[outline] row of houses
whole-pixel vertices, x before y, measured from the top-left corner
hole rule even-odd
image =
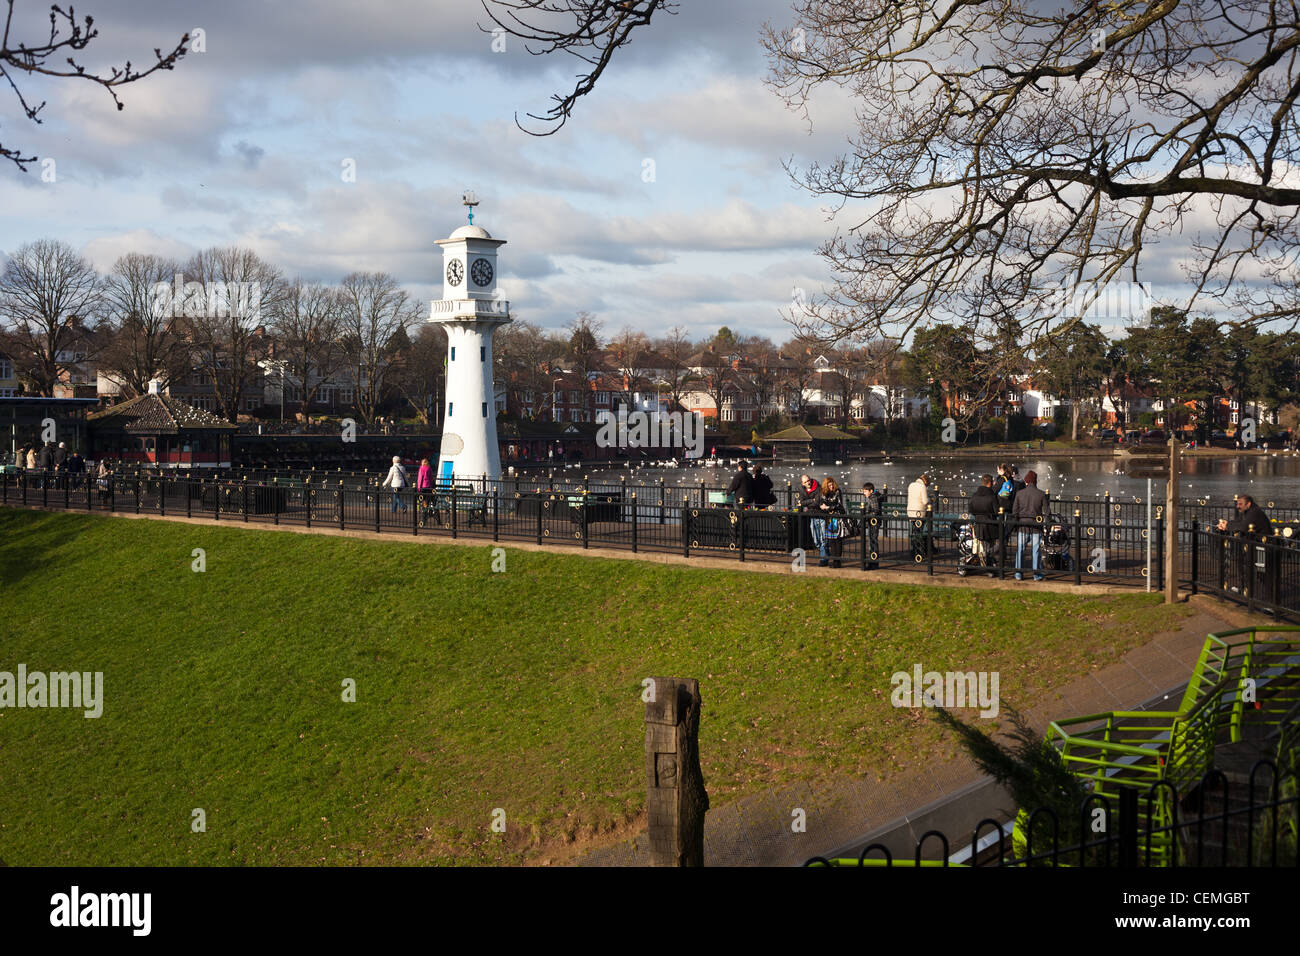
[[[600,370],[582,375],[559,370],[549,377],[549,387],[498,383],[497,406],[520,418],[565,422],[593,422],[621,407],[643,411],[689,410],[724,427],[752,427],[774,418],[809,418],[842,427],[929,417],[932,401],[943,401],[945,413],[964,419],[977,409],[984,419],[1021,414],[1038,423],[1070,411],[1070,401],[1053,393],[1030,372],[995,383],[978,393],[972,389],[925,389],[863,377],[854,370],[840,368],[826,355],[796,359],[777,353],[755,357],[705,349],[679,365],[652,351],[638,354],[633,362],[621,362],[608,350],[597,357]],[[1150,415],[1153,426],[1167,428],[1165,404],[1154,388],[1141,388],[1121,381],[1085,403],[1085,410],[1102,425],[1130,425]],[[1258,421],[1275,413],[1275,408],[1257,403],[1243,404],[1229,395],[1206,402],[1185,402],[1176,425],[1207,419],[1214,428],[1232,429],[1247,414]]]
[[[864,377],[856,370],[837,367],[834,359],[825,355],[791,356],[776,352],[754,356],[707,347],[679,364],[649,349],[626,360],[607,349],[589,358],[587,373],[556,365],[547,370],[501,371],[497,374],[496,411],[521,420],[573,423],[592,423],[622,407],[632,411],[691,411],[723,428],[749,429],[769,420],[810,418],[842,427],[929,417],[932,391]],[[268,341],[238,401],[241,416],[347,415],[355,412],[356,382],[349,374],[312,382],[314,401],[309,409],[303,406],[304,387],[276,357],[274,343]],[[936,390],[947,414],[962,418],[977,405],[985,418],[1022,414],[1035,421],[1049,421],[1070,403],[1039,384],[1031,372],[996,383],[977,395],[972,389]],[[97,366],[89,353],[73,351],[58,355],[63,368],[53,397],[97,399],[111,405],[125,398],[123,384]],[[1131,424],[1149,414],[1157,427],[1167,427],[1164,403],[1153,391],[1122,382],[1086,403],[1093,416],[1104,425]],[[1276,410],[1255,404],[1243,409],[1236,399],[1227,394],[1207,403],[1188,402],[1176,424],[1208,419],[1213,428],[1231,429],[1247,414],[1259,421]],[[208,413],[221,411],[209,371],[196,367],[161,387],[163,394]],[[12,359],[0,351],[0,398],[19,395],[21,390]],[[428,406],[436,426],[439,400],[429,395]]]

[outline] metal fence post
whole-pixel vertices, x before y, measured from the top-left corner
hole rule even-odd
[[[926,513],[926,551],[927,573],[932,576],[934,572],[933,556],[933,507],[927,504]]]
[[[739,560],[743,563],[745,560],[745,510],[743,500],[738,498],[737,510],[738,520],[738,530]]]
[[[536,512],[537,516],[536,539],[536,544],[541,545],[543,540],[543,522],[544,518],[543,513],[545,500],[540,489],[537,493],[537,505]]]
[[[310,483],[310,478],[304,482],[302,489],[302,498],[305,509],[305,525],[309,530],[311,527],[312,515],[314,504],[314,489]]]
[[[583,548],[588,550],[589,544],[590,523],[591,511],[589,493],[587,485],[588,478],[584,475],[584,487],[580,501],[580,520]]]
[[[639,516],[638,511],[637,496],[635,492],[631,495],[632,541],[632,548],[634,555],[638,550]]]
[[[336,503],[340,530],[345,530],[345,491],[343,485],[342,479],[340,479],[336,492]]]
[[[247,523],[249,519],[248,498],[248,481],[244,477],[241,481],[241,509],[243,521]]]
[[[42,482],[42,507],[48,507],[48,496],[49,476],[48,472],[43,473]]]
[[[141,505],[142,481],[138,473],[133,481],[135,505],[135,514],[139,515],[141,512]]]
[[[374,528],[376,533],[380,533],[381,529],[381,520],[380,511],[382,494],[380,486],[376,484],[372,486],[374,489]]]
[[[1164,586],[1165,564],[1164,554],[1166,550],[1162,547],[1155,548],[1156,564],[1156,582],[1155,586],[1157,590],[1162,590]],[[1162,543],[1165,539],[1165,518],[1162,512],[1156,523],[1157,527],[1156,540]]]
[[[1192,546],[1191,557],[1191,575],[1190,588],[1193,595],[1198,594],[1199,550],[1199,519],[1193,519],[1191,523],[1191,542]]]
[[[499,541],[499,510],[500,490],[499,486],[493,488],[493,538],[494,542]]]
[[[165,478],[160,477],[158,481],[159,501],[158,499],[159,514],[165,517],[165,504],[166,486],[167,482]]]
[[[1081,510],[1076,508],[1074,516],[1074,557],[1075,585],[1082,585],[1082,533]]]
[[[457,538],[458,526],[458,513],[456,493],[457,493],[457,488],[453,480],[451,488],[451,530],[453,539]]]
[[[60,478],[63,486],[64,498],[63,507],[65,511],[68,510],[70,501],[70,476],[65,472]]]
[[[682,541],[683,555],[685,558],[689,558],[690,548],[690,527],[691,521],[688,496],[683,496],[681,512]]]
[[[1138,865],[1138,792],[1136,788],[1122,785],[1119,789],[1119,821],[1118,864],[1119,868],[1132,869]]]
[[[861,506],[862,511],[861,526],[860,530],[861,534],[860,551],[860,570],[865,571],[867,568],[867,562],[868,520],[866,506],[866,501],[864,500]]]

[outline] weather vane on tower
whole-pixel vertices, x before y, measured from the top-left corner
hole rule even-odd
[[[475,192],[468,190],[462,194],[462,204],[468,207],[468,223],[473,226],[474,212],[474,207],[479,204],[479,200]]]

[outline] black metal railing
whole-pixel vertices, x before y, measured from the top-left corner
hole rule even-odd
[[[1009,824],[990,818],[978,821],[968,838],[951,839],[940,830],[928,830],[915,843],[911,856],[899,858],[881,841],[865,846],[855,858],[813,857],[804,866],[872,867],[917,866],[1015,866],[1128,867],[1149,866],[1163,857],[1152,849],[1172,843],[1177,851],[1165,857],[1172,866],[1300,867],[1296,846],[1300,819],[1300,804],[1294,771],[1279,772],[1274,760],[1257,760],[1246,779],[1233,784],[1222,770],[1212,769],[1182,795],[1168,782],[1158,782],[1147,788],[1121,787],[1118,800],[1092,794],[1083,801],[1074,833],[1095,834],[1099,818],[1106,824],[1093,839],[1062,839],[1066,822],[1048,807],[1021,816],[1028,821],[1027,833],[1008,835]],[[1146,829],[1142,807],[1167,800],[1173,809],[1171,824]]]
[[[1194,521],[1184,533],[1190,542],[1190,564],[1188,576],[1193,593],[1203,592],[1290,620],[1300,620],[1300,538],[1265,536],[1247,533],[1231,534],[1202,526]]]

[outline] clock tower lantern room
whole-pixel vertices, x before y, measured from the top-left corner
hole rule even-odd
[[[454,230],[448,238],[436,241],[442,249],[443,298],[432,302],[429,320],[442,326],[447,335],[446,382],[442,436],[437,479],[440,485],[454,480],[497,479],[500,475],[500,457],[496,431],[495,393],[493,376],[492,339],[496,328],[511,321],[508,302],[503,299],[497,287],[498,250],[506,241],[493,238],[486,229],[473,223],[476,196],[467,192],[462,200],[469,209],[469,223]]]

